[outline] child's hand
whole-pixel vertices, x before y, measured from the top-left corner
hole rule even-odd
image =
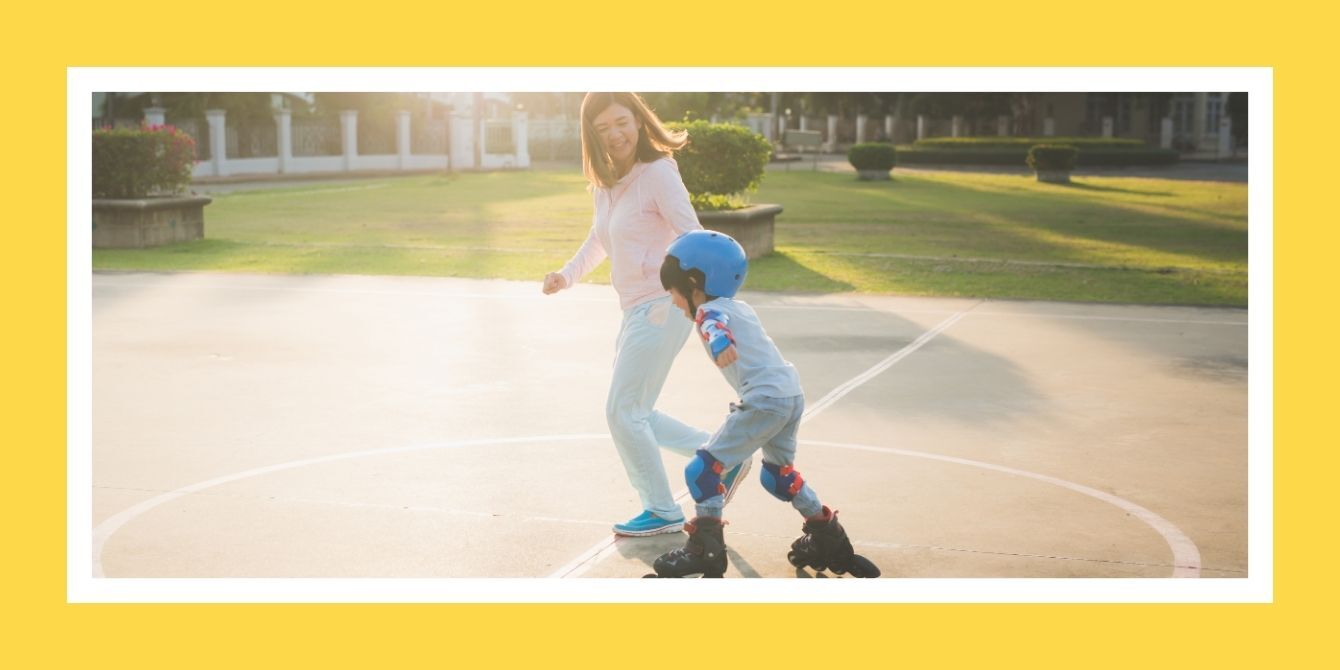
[[[715,361],[718,367],[724,369],[738,360],[738,354],[735,346],[732,344],[728,346],[716,357]]]
[[[546,276],[543,283],[543,293],[547,295],[555,293],[563,289],[567,288],[567,283],[565,278],[559,273],[550,272]]]

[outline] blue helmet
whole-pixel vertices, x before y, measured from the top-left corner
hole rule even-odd
[[[745,251],[737,241],[724,233],[708,230],[695,230],[681,235],[667,248],[667,256],[678,258],[680,269],[685,272],[696,269],[703,273],[705,279],[703,290],[706,294],[718,297],[734,297],[744,281],[748,270],[748,263]]]

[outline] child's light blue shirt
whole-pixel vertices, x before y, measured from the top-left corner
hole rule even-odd
[[[745,401],[754,395],[764,395],[777,398],[786,398],[803,394],[798,373],[793,365],[784,359],[780,351],[764,329],[755,311],[747,303],[729,298],[717,298],[699,306],[695,323],[706,350],[713,359],[730,344],[735,344],[739,360],[721,370],[727,381]]]

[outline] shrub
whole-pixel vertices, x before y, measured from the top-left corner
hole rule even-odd
[[[1037,171],[1070,171],[1074,169],[1079,151],[1073,146],[1035,145],[1029,149],[1026,161],[1028,166]]]
[[[744,199],[736,196],[711,194],[694,194],[690,193],[690,201],[695,210],[702,212],[733,210],[746,206]]]
[[[102,128],[94,131],[92,146],[92,176],[93,198],[139,198],[151,195],[171,194],[183,191],[190,182],[195,160],[195,142],[192,137],[172,126],[144,126],[137,129],[122,129]]]
[[[1070,146],[1086,150],[1093,149],[1123,149],[1134,150],[1148,148],[1144,141],[1132,139],[1093,137],[996,137],[925,138],[914,142],[914,146],[921,148],[979,149],[999,149],[1014,148],[1024,150],[1032,146],[1040,144],[1057,146],[1061,145]]]
[[[733,209],[742,205],[744,193],[755,190],[759,184],[771,155],[772,147],[766,139],[744,127],[698,120],[688,122],[668,124],[671,128],[687,130],[690,142],[676,154],[681,176],[696,208],[703,209]]]
[[[858,170],[889,171],[896,165],[896,151],[893,145],[884,143],[863,143],[853,145],[848,152],[848,159],[852,166]]]
[[[899,165],[986,165],[1021,166],[1026,162],[1028,147],[1006,148],[926,148],[916,145],[901,145],[896,148]],[[1178,151],[1155,148],[1125,149],[1097,149],[1084,147],[1077,159],[1077,166],[1121,166],[1166,165],[1176,164],[1180,158]]]
[[[1178,163],[1180,159],[1180,154],[1177,150],[1156,148],[1148,148],[1139,150],[1093,150],[1085,149],[1081,151],[1076,163],[1081,166],[1122,166],[1145,165],[1172,165]]]

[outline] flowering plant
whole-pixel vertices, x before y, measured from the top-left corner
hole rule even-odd
[[[190,182],[195,160],[195,139],[172,125],[153,125],[143,124],[138,129],[104,127],[93,131],[92,154],[92,184],[94,198],[137,198],[153,195],[164,195],[182,192]]]

